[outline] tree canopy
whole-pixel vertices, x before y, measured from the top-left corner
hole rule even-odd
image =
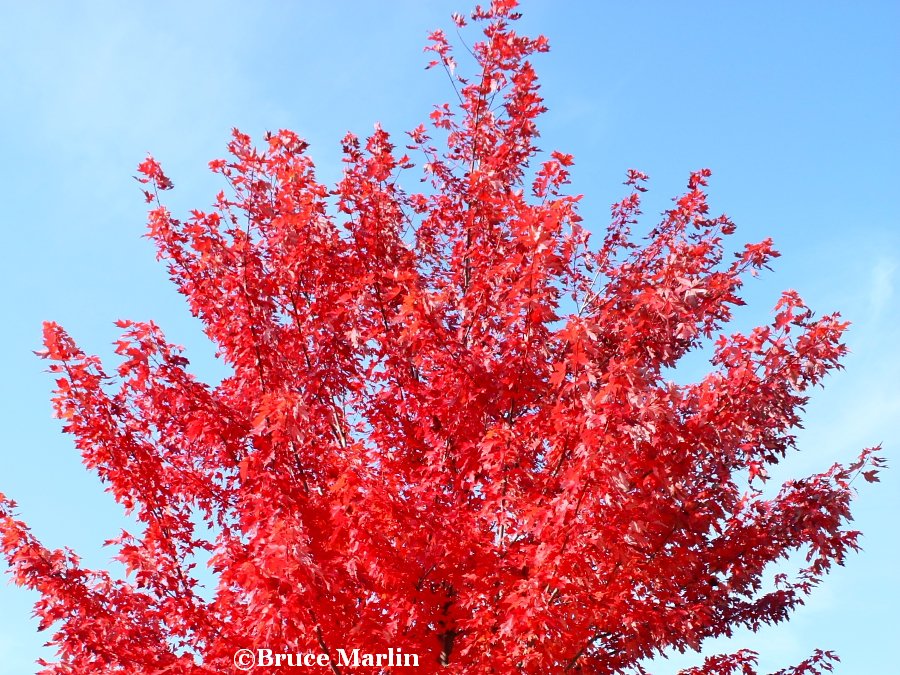
[[[453,673],[642,673],[645,659],[670,650],[697,650],[705,639],[786,620],[827,572],[857,546],[859,533],[848,528],[855,476],[874,481],[883,462],[872,447],[853,461],[764,490],[769,470],[790,451],[809,389],[840,364],[846,323],[835,313],[817,318],[794,291],[782,294],[771,322],[744,333],[724,333],[745,281],[778,255],[771,240],[730,247],[736,227],[726,215],[711,215],[706,194],[710,170],[700,169],[646,237],[634,233],[648,176],[630,169],[607,228],[593,237],[578,215],[579,196],[566,193],[573,156],[537,149],[538,121],[545,110],[531,60],[549,41],[517,34],[515,1],[497,0],[455,24],[478,23],[484,35],[458,63],[446,35],[436,30],[430,37],[431,66],[446,71],[458,99],[439,106],[397,145],[380,126],[365,140],[349,133],[342,141],[344,174],[334,187],[318,183],[305,141],[288,129],[268,134],[260,148],[235,129],[227,158],[209,163],[224,183],[211,208],[176,219],[160,199],[174,185],[152,157],[138,167],[150,210],[149,237],[231,374],[213,385],[190,373],[187,360],[154,323],[122,321],[115,368],[86,353],[54,322],[45,323],[43,356],[57,377],[53,407],[85,460],[140,528],[107,541],[129,575],[82,568],[74,551],[46,549],[14,515],[15,503],[0,494],[0,546],[16,582],[41,594],[35,609],[59,656],[43,673],[230,673],[238,649],[326,654],[332,673],[345,672],[338,650],[416,653],[421,667]],[[746,650],[707,659],[683,675],[755,673],[756,654]],[[670,372],[687,353],[714,344],[709,373],[690,385],[671,382]],[[827,672],[836,656],[819,650],[782,675]],[[771,575],[772,565],[800,552],[807,558],[797,575]],[[195,564],[206,555],[217,586],[204,593]]]

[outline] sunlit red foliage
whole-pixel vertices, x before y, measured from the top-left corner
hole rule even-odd
[[[57,376],[54,409],[84,458],[139,526],[107,542],[130,573],[125,579],[82,568],[73,552],[46,550],[13,515],[14,503],[0,495],[0,543],[16,583],[39,592],[37,614],[59,656],[42,673],[224,673],[239,647],[327,653],[357,647],[373,653],[392,647],[419,654],[425,673],[642,673],[641,662],[662,651],[698,649],[704,639],[785,620],[822,577],[857,546],[858,533],[847,529],[854,476],[874,480],[882,461],[868,449],[856,461],[762,492],[768,471],[790,450],[808,389],[839,364],[845,323],[835,314],[816,318],[794,291],[783,294],[771,323],[744,334],[721,333],[739,299],[742,280],[778,256],[769,240],[730,250],[731,220],[710,214],[705,193],[709,170],[697,171],[648,237],[632,235],[648,177],[633,169],[607,228],[594,243],[576,212],[579,198],[565,193],[573,157],[556,151],[539,160],[536,122],[545,110],[530,58],[549,44],[514,32],[515,3],[499,0],[471,17],[485,30],[465,80],[442,31],[431,34],[432,65],[448,72],[460,99],[441,106],[397,148],[386,131],[343,138],[344,176],[333,188],[317,182],[305,142],[289,130],[270,134],[261,149],[235,130],[227,158],[209,165],[228,184],[211,209],[178,221],[158,199],[172,184],[152,158],[138,167],[152,209],[148,233],[231,374],[218,384],[205,384],[188,371],[188,361],[155,324],[120,321],[119,364],[111,371],[80,349],[58,324],[45,324],[43,355]],[[709,374],[693,384],[674,384],[670,368],[703,344],[715,344]],[[755,673],[755,653],[714,656],[685,674]],[[797,551],[807,556],[800,573],[766,582],[774,564]],[[784,674],[830,671],[833,654],[819,652]],[[216,587],[200,591],[197,556],[209,561]],[[400,182],[417,165],[423,182]]]

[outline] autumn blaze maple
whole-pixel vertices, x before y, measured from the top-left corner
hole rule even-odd
[[[602,241],[594,247],[565,188],[572,156],[555,152],[536,165],[536,120],[544,110],[530,56],[548,43],[514,33],[515,2],[499,0],[472,15],[485,37],[471,49],[478,70],[470,82],[460,76],[444,33],[432,33],[430,50],[456,86],[460,105],[437,105],[428,124],[409,132],[408,155],[400,153],[380,127],[367,139],[343,138],[345,174],[333,189],[317,182],[305,142],[289,130],[269,134],[262,150],[235,130],[228,159],[210,163],[228,184],[211,209],[177,221],[158,199],[172,184],[152,158],[138,167],[151,203],[149,235],[231,373],[220,384],[204,384],[187,371],[187,360],[154,323],[120,321],[119,364],[112,374],[52,322],[44,325],[44,356],[57,376],[54,409],[85,459],[140,528],[109,541],[129,575],[83,568],[73,551],[47,550],[13,514],[15,503],[0,495],[0,544],[16,583],[39,592],[36,612],[59,656],[43,673],[225,673],[239,648],[328,654],[338,674],[337,649],[416,653],[424,670],[457,673],[643,673],[645,659],[670,650],[697,650],[704,639],[786,620],[817,582],[857,544],[858,532],[846,529],[855,475],[874,481],[882,461],[872,448],[853,462],[762,492],[768,469],[791,449],[808,389],[839,364],[845,325],[836,314],[816,318],[793,291],[779,300],[773,322],[744,334],[718,335],[740,301],[741,281],[777,256],[770,240],[745,246],[729,262],[724,241],[736,228],[726,216],[711,216],[706,202],[707,169],[691,175],[686,191],[645,238],[632,234],[647,176],[631,170]],[[691,385],[666,379],[682,356],[714,341],[710,373]],[[755,673],[754,652],[708,658],[685,674]],[[781,674],[829,671],[835,655],[818,652]],[[404,191],[397,178],[412,166],[421,157],[424,189]],[[806,556],[797,575],[772,574],[772,564],[796,553]],[[216,588],[200,589],[197,556],[207,556]]]

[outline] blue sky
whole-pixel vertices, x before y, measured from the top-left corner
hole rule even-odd
[[[171,339],[185,345],[197,371],[213,379],[222,371],[143,235],[146,209],[132,177],[137,162],[152,151],[177,185],[167,202],[177,211],[206,207],[219,187],[204,167],[222,154],[232,125],[259,137],[266,129],[291,128],[309,140],[322,179],[339,175],[339,139],[347,129],[364,135],[377,120],[396,135],[417,125],[435,103],[452,100],[443,74],[423,71],[425,33],[449,25],[449,13],[471,9],[460,0],[423,2],[5,3],[0,33],[0,157],[2,161],[2,309],[6,327],[0,334],[4,394],[0,414],[0,489],[19,502],[21,515],[48,546],[73,546],[89,565],[104,565],[111,553],[100,545],[124,524],[113,501],[82,467],[72,444],[49,414],[51,380],[36,357],[42,320],[59,320],[88,352],[110,356],[116,318],[157,320]],[[893,460],[900,445],[900,371],[897,285],[900,280],[900,39],[900,2],[560,2],[525,0],[523,28],[549,36],[553,50],[536,61],[549,111],[543,122],[543,147],[575,154],[574,190],[585,194],[582,212],[590,229],[601,232],[627,167],[642,169],[653,179],[646,211],[652,219],[683,186],[691,169],[711,167],[711,205],[732,215],[742,242],[772,236],[782,254],[773,272],[749,284],[737,328],[765,322],[781,288],[796,288],[819,314],[839,310],[852,321],[846,370],[830,377],[809,405],[790,471],[812,473],[880,441]],[[865,485],[855,507],[864,550],[831,576],[789,623],[709,649],[756,648],[769,671],[799,660],[818,646],[839,651],[845,674],[885,673],[895,667],[900,597],[897,578],[900,467],[896,461],[879,485]],[[34,672],[33,659],[50,656],[30,617],[33,595],[0,583],[0,675]],[[698,660],[679,656],[652,668],[664,675]]]

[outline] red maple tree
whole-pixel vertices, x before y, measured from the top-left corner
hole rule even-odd
[[[644,673],[641,662],[664,651],[698,649],[704,639],[785,620],[819,580],[857,544],[858,532],[846,529],[855,475],[874,481],[882,460],[869,448],[852,464],[784,483],[776,495],[762,492],[768,469],[791,449],[808,389],[839,363],[845,324],[837,314],[816,318],[793,291],[778,301],[773,322],[744,334],[718,334],[740,301],[741,281],[777,256],[770,240],[744,246],[728,261],[725,240],[736,228],[726,216],[711,216],[704,191],[710,171],[692,173],[687,190],[646,237],[632,236],[647,176],[633,169],[601,242],[592,245],[577,213],[578,197],[565,194],[572,157],[555,151],[537,165],[537,118],[545,111],[529,56],[548,49],[547,41],[514,32],[515,2],[499,0],[471,15],[485,35],[470,51],[477,66],[471,81],[460,76],[444,32],[433,32],[429,49],[454,82],[460,104],[436,106],[427,124],[410,131],[404,155],[380,127],[365,141],[349,134],[343,139],[344,175],[333,189],[317,182],[305,142],[289,130],[269,134],[261,150],[235,130],[228,159],[209,164],[228,184],[211,209],[175,220],[157,195],[173,185],[152,158],[138,167],[152,209],[148,233],[232,374],[213,386],[190,375],[187,360],[155,324],[121,321],[120,363],[111,374],[54,323],[44,324],[44,355],[57,375],[54,408],[85,459],[140,528],[107,541],[129,572],[126,578],[83,568],[74,552],[45,549],[13,514],[15,503],[0,495],[0,545],[16,583],[39,592],[36,613],[59,657],[41,673],[229,673],[238,648],[327,655],[331,672],[347,672],[338,650],[415,653],[424,669],[460,673]],[[715,340],[710,373],[694,384],[675,385],[665,375],[687,353]],[[754,652],[712,657],[684,674],[755,673]],[[773,564],[799,551],[807,556],[799,574],[767,580]],[[783,675],[830,671],[834,654],[818,652]],[[203,593],[194,564],[206,554],[218,586]],[[397,178],[414,163],[421,161],[423,188],[403,189]]]

